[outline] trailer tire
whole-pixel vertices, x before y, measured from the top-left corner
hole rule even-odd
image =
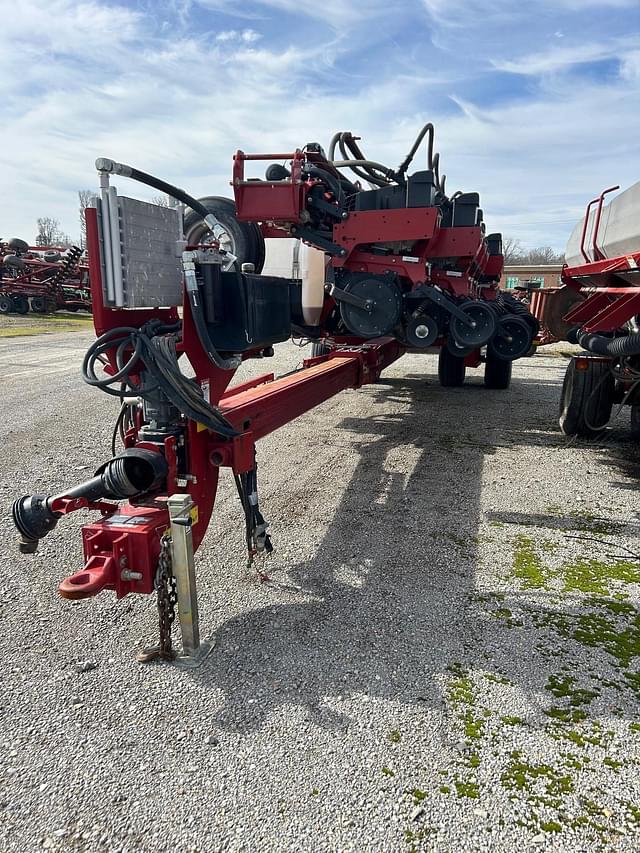
[[[206,209],[216,217],[223,228],[221,246],[235,255],[240,266],[244,263],[253,263],[256,273],[260,273],[264,265],[265,255],[265,248],[264,239],[259,227],[255,223],[239,222],[236,216],[236,210],[235,203],[230,199],[212,196],[199,199]],[[188,244],[195,244],[201,241],[206,242],[209,231],[198,214],[191,210],[185,215],[184,222],[185,236]]]
[[[14,309],[15,312],[21,315],[27,314],[29,310],[29,302],[27,298],[23,296],[16,296],[18,297],[13,297]]]
[[[465,358],[457,356],[450,352],[448,348],[445,346],[440,349],[438,364],[438,376],[441,387],[459,387],[463,385],[466,371]]]
[[[13,312],[14,308],[13,300],[8,296],[4,295],[0,295],[0,315],[5,315]]]
[[[493,354],[491,350],[487,350],[484,375],[484,386],[490,389],[504,390],[509,388],[511,380],[513,361],[498,358]]]
[[[575,356],[567,367],[563,384],[560,405],[559,425],[564,435],[577,435],[583,437],[594,437],[601,433],[609,421],[613,404],[615,382],[608,363],[590,358],[587,369],[577,369]]]
[[[31,310],[35,313],[43,314],[47,312],[46,300],[45,297],[32,297],[31,302]]]

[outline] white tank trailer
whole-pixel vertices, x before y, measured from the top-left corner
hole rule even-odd
[[[597,247],[606,258],[615,258],[640,251],[640,180],[603,206],[597,231],[596,240]],[[579,266],[587,263],[581,251],[581,245],[585,216],[576,225],[568,241],[565,256],[569,267]],[[584,241],[584,248],[589,260],[594,261],[593,241],[599,205],[594,204],[589,211]],[[637,275],[629,278],[629,284],[638,284]],[[617,273],[622,279],[625,273]]]

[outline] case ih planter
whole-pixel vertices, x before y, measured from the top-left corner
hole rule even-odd
[[[61,596],[82,599],[108,588],[120,596],[158,592],[161,644],[144,657],[171,657],[171,625],[177,601],[185,652],[193,658],[200,649],[193,558],[212,517],[220,467],[231,468],[239,496],[250,562],[272,548],[267,524],[261,512],[256,471],[256,441],[341,391],[376,381],[384,369],[407,352],[439,352],[439,380],[446,386],[462,385],[466,368],[485,364],[485,384],[493,389],[508,387],[512,361],[528,352],[539,325],[523,305],[497,290],[503,264],[500,234],[487,235],[477,193],[447,193],[433,146],[433,127],[427,124],[397,170],[366,159],[351,133],[335,134],[327,153],[315,143],[285,154],[235,154],[233,169],[234,202],[213,197],[197,200],[161,180],[108,159],[97,160],[101,189],[95,208],[87,210],[87,234],[96,341],[87,352],[82,370],[88,383],[120,400],[117,426],[126,449],[104,465],[91,480],[56,496],[32,495],[16,500],[13,511],[23,551],[32,552],[65,514],[84,508],[101,516],[83,528],[84,568],[60,583]],[[314,341],[314,355],[296,372],[276,379],[271,373],[232,387],[233,374],[244,359],[273,355],[273,346],[294,334]],[[263,275],[264,238],[301,240],[307,253],[301,278]],[[183,222],[181,212],[119,196],[109,180],[112,174],[133,178],[172,196],[190,209]],[[427,168],[408,175],[408,167],[425,136],[428,141]],[[246,173],[259,161],[269,162],[264,180]],[[181,356],[186,355],[196,375],[190,379],[179,370]]]

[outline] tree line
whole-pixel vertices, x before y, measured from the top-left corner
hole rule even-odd
[[[564,254],[558,252],[549,246],[543,246],[525,250],[518,239],[507,237],[503,237],[502,241],[504,260],[505,265],[528,265],[561,264],[565,262]]]

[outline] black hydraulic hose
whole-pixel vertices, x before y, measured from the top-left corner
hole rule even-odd
[[[344,160],[352,159],[366,161],[367,159],[355,140],[351,133],[342,133],[340,140],[340,149]],[[379,173],[374,172],[371,168],[364,166],[362,171],[356,166],[350,166],[351,170],[359,177],[376,186],[381,187],[389,185],[390,180]]]
[[[433,165],[434,128],[433,124],[429,122],[422,128],[411,149],[397,170],[398,175],[402,175],[406,172],[426,134],[429,133],[428,151],[427,158],[427,163],[428,169],[432,169]]]
[[[234,356],[230,359],[226,359],[221,356],[214,347],[209,334],[204,315],[203,308],[200,302],[197,286],[195,289],[187,288],[187,293],[192,316],[200,342],[209,360],[217,367],[223,370],[233,370],[237,368],[239,363],[238,358]]]
[[[196,212],[208,225],[213,218],[213,224],[216,224],[215,219],[203,204],[183,190],[156,177],[130,166],[118,163],[107,158],[97,158],[96,167],[99,171],[112,173],[133,179],[160,191],[178,200]]]
[[[636,355],[640,355],[640,333],[637,333],[614,338],[609,338],[605,336],[591,333],[578,333],[577,338],[579,345],[590,352],[599,355],[616,357]]]

